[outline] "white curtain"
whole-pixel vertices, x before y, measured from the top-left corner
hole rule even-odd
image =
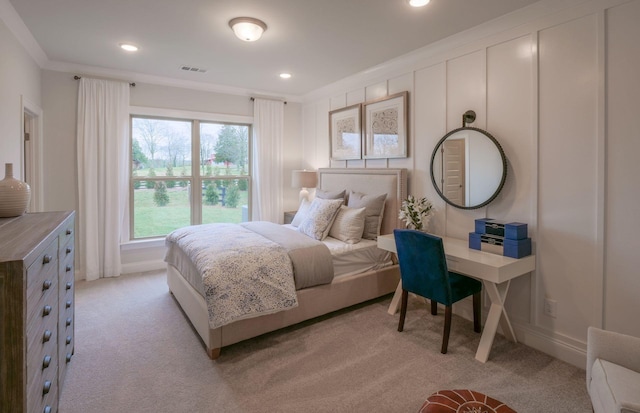
[[[253,146],[252,158],[253,162],[253,176],[252,219],[282,223],[283,215],[283,137],[284,111],[284,102],[255,98],[254,103]]]
[[[87,280],[117,276],[121,274],[120,242],[128,239],[128,209],[129,109],[129,83],[121,82],[81,78],[78,92],[77,141],[78,192],[79,198],[78,223],[79,247],[79,267],[85,274]]]

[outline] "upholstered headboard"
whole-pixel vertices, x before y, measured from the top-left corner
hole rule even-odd
[[[387,194],[383,215],[382,225],[380,230],[380,234],[391,234],[395,228],[404,228],[404,223],[398,218],[400,205],[406,197],[407,187],[407,169],[341,168],[321,168],[318,172],[319,181],[318,188],[329,191],[339,191],[346,190],[347,195],[351,191],[374,195]]]

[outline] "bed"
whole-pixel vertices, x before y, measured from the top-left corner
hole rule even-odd
[[[366,244],[376,243],[371,240],[349,246],[328,236],[324,241],[332,252],[333,266],[339,273],[330,282],[296,290],[294,295],[298,305],[283,311],[279,311],[255,317],[245,318],[218,326],[211,322],[209,308],[201,287],[188,278],[184,267],[167,258],[167,281],[170,291],[202,340],[209,357],[215,360],[220,356],[221,348],[251,338],[394,292],[400,278],[398,266],[388,260],[384,265],[377,263],[367,268],[353,266],[350,256],[371,254],[372,249],[366,250]],[[319,191],[327,193],[345,190],[348,195],[351,191],[367,194],[386,194],[379,233],[388,234],[403,224],[397,216],[402,200],[406,198],[406,169],[323,168],[318,171]],[[292,233],[297,228],[289,228]]]

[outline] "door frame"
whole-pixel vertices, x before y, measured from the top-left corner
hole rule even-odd
[[[21,158],[23,161],[24,168],[21,173],[28,172],[25,177],[29,176],[31,182],[27,182],[31,188],[31,197],[28,209],[29,212],[41,212],[44,210],[43,195],[44,183],[43,166],[43,112],[40,107],[28,99],[21,95],[20,129],[21,145]],[[25,153],[25,112],[30,116],[29,124],[30,136],[29,140],[30,148],[28,159]]]

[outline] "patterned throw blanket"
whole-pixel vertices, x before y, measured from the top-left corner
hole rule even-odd
[[[209,313],[209,323],[211,328],[216,328],[234,321],[294,308],[298,305],[295,288],[292,263],[285,249],[278,244],[242,226],[231,224],[210,224],[188,227],[176,230],[167,236],[167,243],[175,243],[189,256],[203,278],[204,291]]]

